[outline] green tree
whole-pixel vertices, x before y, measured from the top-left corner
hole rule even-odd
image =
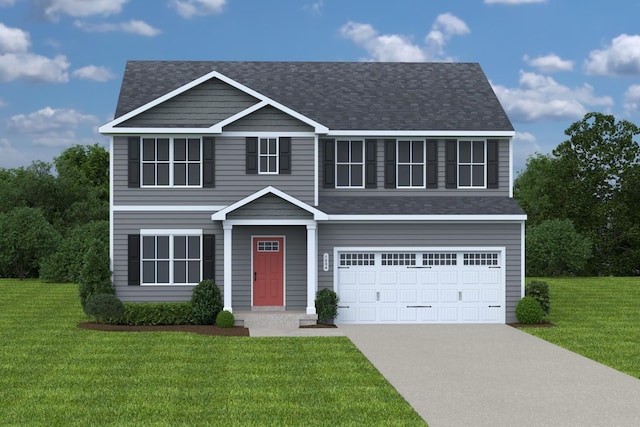
[[[591,241],[577,233],[570,219],[551,219],[543,222],[537,226],[529,227],[526,237],[526,275],[531,276],[554,276],[573,275],[581,273],[591,256]]]
[[[45,218],[39,209],[27,207],[17,207],[8,212],[0,214],[0,272],[2,276],[23,278],[28,277],[38,277],[38,272],[40,261],[50,255],[60,242],[60,235]]]
[[[79,279],[79,295],[83,309],[85,309],[86,303],[91,296],[97,294],[115,294],[115,289],[111,281],[111,276],[109,252],[109,248],[103,244],[103,242],[97,239],[93,239],[90,243],[87,251],[84,257]]]

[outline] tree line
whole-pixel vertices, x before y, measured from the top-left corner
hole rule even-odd
[[[529,158],[524,169],[514,181],[514,196],[528,215],[526,234],[526,274],[531,276],[584,275],[606,275],[627,276],[640,274],[640,146],[634,138],[640,133],[640,129],[634,124],[625,120],[616,121],[615,116],[592,112],[585,115],[583,119],[572,124],[564,131],[568,139],[557,146],[549,155],[537,154]]]
[[[103,147],[96,144],[90,146],[76,145],[65,150],[50,163],[39,161],[33,162],[30,166],[11,169],[0,169],[0,277],[30,278],[40,277],[52,281],[78,282],[86,254],[98,251],[108,255],[109,229],[109,154]]]

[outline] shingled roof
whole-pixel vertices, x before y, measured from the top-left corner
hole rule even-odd
[[[480,66],[476,63],[393,63],[371,62],[222,62],[200,61],[129,61],[126,66],[115,116],[117,118],[213,71],[218,72],[333,130],[402,130],[467,131],[513,131],[512,125],[499,102]]]

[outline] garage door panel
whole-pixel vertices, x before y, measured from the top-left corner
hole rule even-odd
[[[398,301],[399,303],[408,304],[417,304],[418,302],[418,297],[417,299],[418,294],[417,289],[403,289],[399,290],[399,296]]]
[[[383,271],[379,273],[380,283],[381,284],[385,285],[392,284],[397,284],[398,282],[398,272],[396,271]]]
[[[380,321],[385,322],[397,322],[398,320],[398,308],[396,307],[385,307],[379,309],[379,317]]]
[[[456,271],[441,271],[439,272],[438,283],[441,284],[445,284],[443,285],[452,284],[457,284],[458,282],[458,272]]]
[[[428,303],[434,303],[438,301],[438,297],[439,291],[438,289],[422,289],[421,292],[421,302]]]
[[[359,284],[364,284],[375,285],[376,283],[376,272],[374,271],[360,271],[358,272],[357,273],[357,280]]]
[[[407,284],[414,285],[414,287],[417,283],[417,276],[418,276],[416,271],[401,271],[399,274],[399,278],[398,283],[401,284]]]
[[[375,303],[377,300],[377,292],[373,289],[359,289],[357,293],[358,295],[357,299],[357,303]]]
[[[477,307],[464,307],[462,310],[462,321],[469,322],[475,322],[480,321],[480,309]]]
[[[421,284],[430,285],[428,284],[434,285],[438,283],[439,283],[439,272],[435,271],[427,270],[429,271],[422,271],[420,274]]]
[[[446,289],[444,290],[440,290],[440,296],[439,300],[444,303],[457,302],[459,298],[459,295],[457,290],[450,290]]]
[[[344,286],[345,285],[355,285],[358,283],[357,279],[358,279],[356,271],[340,269],[338,272],[338,279],[340,284]]]
[[[410,308],[404,307],[406,308],[399,308],[398,311],[399,316],[399,320],[403,322],[408,322],[413,323],[417,321],[418,321],[418,309],[414,308]]]
[[[480,291],[477,289],[467,289],[462,291],[462,302],[479,302],[480,300]]]
[[[352,303],[356,303],[357,301],[357,293],[355,289],[342,289],[340,292],[340,302],[344,304]]]
[[[439,320],[447,322],[454,322],[458,321],[458,311],[459,311],[457,307],[441,307],[439,310]]]
[[[438,310],[435,308],[430,307],[432,308],[421,308],[417,310],[418,316],[418,320],[421,322],[437,322],[438,320]]]
[[[396,289],[382,289],[379,293],[379,301],[382,303],[395,303],[399,300],[397,296],[398,294]]]
[[[357,318],[359,322],[375,322],[377,319],[376,313],[376,309],[373,307],[368,307],[366,308],[362,308],[358,309],[357,314]]]
[[[479,271],[464,271],[462,275],[462,283],[467,284],[478,284],[480,281],[480,276],[478,272]]]
[[[482,292],[482,300],[483,302],[492,303],[498,303],[499,301],[499,291],[494,289],[484,289]]]

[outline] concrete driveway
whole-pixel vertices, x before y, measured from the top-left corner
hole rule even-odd
[[[338,325],[345,334],[432,427],[449,426],[640,426],[640,380],[619,372],[506,325]]]

